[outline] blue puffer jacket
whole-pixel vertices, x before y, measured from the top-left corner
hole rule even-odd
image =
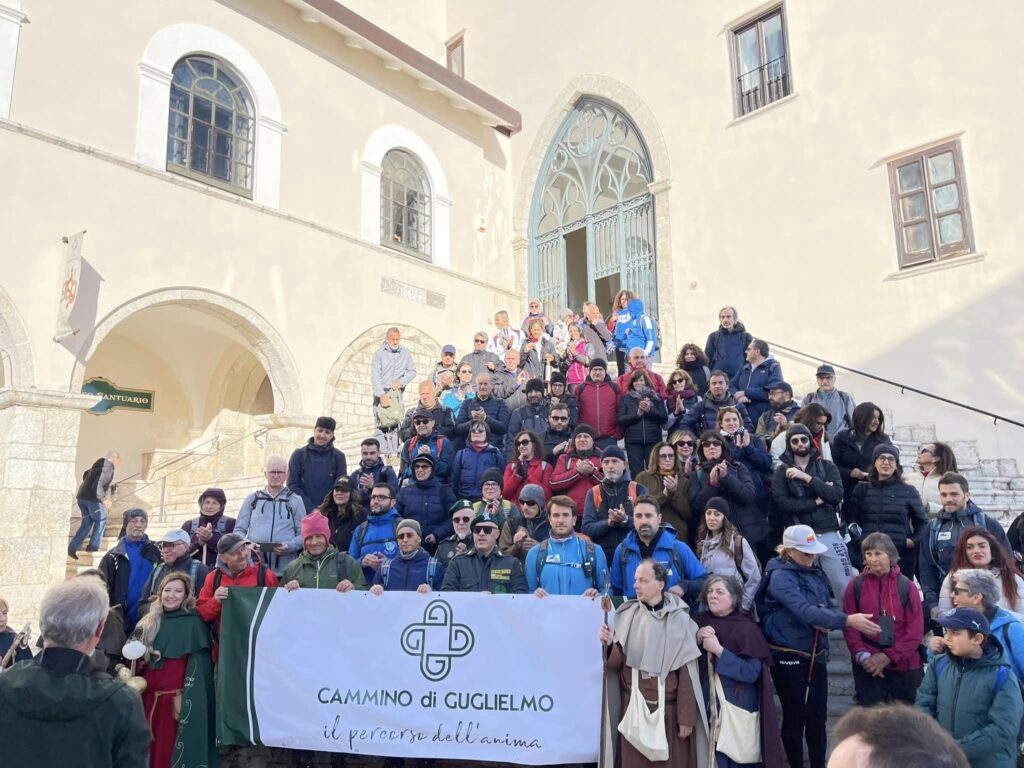
[[[1024,686],[1024,626],[1014,614],[996,605],[993,615],[989,616],[986,612],[992,634],[1000,643],[1019,682]]]
[[[364,522],[354,530],[349,549],[349,554],[359,563],[367,554],[376,553],[382,553],[388,558],[392,558],[398,555],[397,543],[395,529],[400,519],[397,509],[393,507],[386,512],[378,515],[370,514]],[[372,583],[375,573],[374,569],[364,567],[363,571],[368,583]]]
[[[377,572],[372,583],[382,585],[386,591],[415,591],[421,584],[429,584],[432,590],[439,591],[443,583],[445,569],[439,560],[430,556],[425,550],[421,549],[408,560],[399,555],[386,562]]]
[[[772,408],[769,399],[769,390],[779,385],[783,382],[781,367],[774,358],[768,357],[755,368],[749,363],[745,363],[731,379],[730,386],[730,393],[741,391],[750,399],[750,403],[745,404],[751,421],[756,426],[762,414]]]
[[[704,567],[687,545],[677,539],[675,529],[669,525],[663,525],[650,556],[665,566],[668,571],[666,590],[681,584],[687,599],[694,600],[698,597],[707,575]],[[612,593],[631,599],[636,597],[633,575],[642,560],[637,533],[634,529],[616,548],[611,565],[611,579]],[[681,565],[682,573],[678,572]]]
[[[481,496],[482,475],[487,469],[494,468],[503,473],[506,462],[504,455],[493,445],[488,445],[481,451],[477,451],[471,447],[464,448],[456,453],[452,466],[451,487],[457,499],[478,500]]]
[[[742,322],[736,322],[732,330],[727,332],[721,328],[709,334],[705,347],[705,353],[709,361],[710,370],[722,370],[732,377],[742,368],[745,362],[745,349],[754,338],[746,330]]]
[[[628,318],[617,321],[614,334],[617,348],[623,351],[627,356],[632,348],[642,348],[648,356],[654,354],[657,338],[657,333],[652,320],[645,312],[644,302],[639,299],[631,299],[628,304]]]
[[[432,475],[428,480],[409,483],[400,490],[397,497],[396,508],[402,517],[415,520],[420,524],[423,540],[432,534],[437,542],[452,534],[454,530],[448,512],[455,503],[456,499],[450,488]]]
[[[845,627],[847,615],[831,608],[832,603],[828,580],[818,565],[807,567],[775,557],[767,565],[756,600],[758,614],[761,618],[761,628],[770,645],[810,654],[814,646],[816,628],[839,630]],[[829,645],[827,632],[819,632],[815,659],[824,663],[828,658]]]

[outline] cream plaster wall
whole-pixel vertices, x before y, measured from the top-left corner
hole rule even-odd
[[[1015,183],[1024,171],[1024,158],[1016,149],[1022,114],[1004,99],[1016,82],[1015,29],[1024,18],[1024,6],[1005,0],[980,11],[949,0],[857,3],[794,1],[785,4],[794,97],[740,120],[734,120],[728,32],[735,21],[764,6],[757,2],[679,3],[638,2],[628,8],[578,0],[555,4],[530,1],[504,6],[449,0],[448,29],[467,28],[474,41],[465,54],[475,80],[486,89],[497,89],[523,113],[524,130],[513,138],[512,166],[517,195],[516,218],[523,221],[533,192],[532,159],[547,146],[536,137],[560,111],[563,88],[581,76],[609,77],[637,94],[662,129],[670,158],[671,252],[676,334],[666,339],[672,349],[691,339],[703,343],[722,304],[736,303],[749,330],[766,338],[1021,420],[1024,404],[1018,384],[1024,372],[1018,341],[1023,330]],[[904,280],[887,280],[897,267],[885,158],[960,133],[979,262],[937,272],[920,271]],[[1024,458],[1020,429],[990,430],[983,420],[884,388],[873,391],[900,405],[902,418],[938,421],[941,431],[979,436],[991,450]],[[794,379],[807,374],[793,364]]]

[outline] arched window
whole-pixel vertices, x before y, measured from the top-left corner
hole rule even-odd
[[[167,169],[198,180],[248,197],[252,197],[253,173],[254,111],[252,98],[240,78],[226,65],[213,57],[194,55],[180,60],[173,68],[168,123],[167,154]]]
[[[389,247],[394,247],[422,258],[430,259],[432,233],[430,187],[427,175],[423,167],[411,153],[400,149],[392,149],[385,154],[382,164],[381,185],[381,243]]]

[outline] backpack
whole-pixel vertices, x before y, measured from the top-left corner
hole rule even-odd
[[[911,585],[911,581],[903,575],[899,574],[897,582],[897,590],[900,601],[904,609],[908,608],[909,596]],[[862,589],[864,576],[859,574],[853,581],[853,595],[855,599],[855,604],[859,611],[861,593]]]
[[[596,509],[600,513],[603,500],[603,495],[601,489],[602,485],[600,483],[592,487],[594,504]],[[635,503],[638,495],[637,490],[638,484],[634,481],[629,481],[627,491],[627,496],[631,503]]]
[[[593,542],[589,539],[585,541],[586,547],[584,562],[582,566],[585,573],[589,570],[589,574],[593,588],[600,590],[596,565],[595,546]],[[549,541],[546,539],[538,544],[538,555],[536,561],[536,577],[539,586],[543,569],[546,564],[546,554]],[[576,543],[579,545],[579,538]]]
[[[418,435],[414,435],[407,443],[408,449],[408,460],[406,460],[404,454],[405,452],[403,447],[403,461],[407,461],[407,465],[403,474],[403,479],[412,478],[412,466],[413,460],[416,456],[415,450],[418,439]],[[436,463],[440,458],[444,450],[446,437],[439,435],[435,438],[430,439],[436,441],[437,456],[430,455],[435,459],[435,470],[436,468]]]
[[[97,485],[105,464],[105,459],[98,459],[92,466],[83,473],[82,482],[76,494],[76,498],[84,500],[93,501],[98,501],[96,494]]]
[[[369,524],[369,520],[364,520],[359,526],[356,536],[360,553],[362,553],[362,549],[368,530]],[[397,517],[392,520],[393,526],[393,535],[395,540],[397,540],[397,527],[402,518]]]
[[[337,579],[339,583],[347,578],[348,563],[349,559],[355,562],[353,558],[345,552],[339,550],[336,559],[337,575]]]
[[[685,570],[682,560],[675,545],[671,546],[671,562],[673,567],[679,575],[680,581],[682,581]],[[625,568],[628,562],[629,556],[629,551],[625,546],[619,545],[620,555],[620,565],[622,569],[625,578]]]
[[[266,582],[266,573],[269,568],[261,563],[258,567],[257,574],[257,587],[264,587]],[[216,568],[212,587],[214,592],[221,586],[223,572],[220,568]]]
[[[940,579],[945,577],[948,573],[947,569],[943,568],[937,555],[938,534],[944,521],[939,516],[931,520],[929,524],[929,554],[940,575]],[[986,516],[984,512],[979,510],[972,515],[970,527],[977,527],[987,530],[986,520]]]
[[[1000,666],[997,671],[996,681],[993,692],[993,697],[1000,691],[1010,675],[1010,669],[1006,666]],[[940,675],[950,662],[949,655],[942,654],[937,657],[933,663],[936,680],[937,681]],[[1024,695],[1024,690],[1021,694]]]
[[[225,535],[227,524],[227,516],[221,515],[216,524],[215,531],[220,535]],[[202,523],[203,518],[200,516],[189,521],[190,530],[190,534],[194,533]]]
[[[389,390],[388,394],[390,401],[390,405],[386,406],[379,404],[375,407],[379,426],[382,430],[387,431],[397,429],[400,425],[404,417],[404,410],[401,400],[401,390]]]
[[[432,586],[437,572],[437,569],[440,565],[440,561],[435,557],[429,556],[426,574],[426,582],[428,586]],[[388,559],[381,567],[380,572],[382,584],[385,590],[387,590],[389,580],[390,570],[392,559]]]
[[[733,557],[736,570],[745,585],[749,580],[749,576],[743,571],[742,564],[744,559],[742,545],[744,541],[742,535],[736,532],[733,538]],[[761,569],[761,564],[755,553],[751,550],[757,568],[760,573]]]
[[[158,588],[160,581],[167,567],[165,563],[161,562],[153,571],[151,584],[154,591]],[[197,585],[196,579],[198,572],[199,561],[190,558],[189,565],[188,574],[193,584],[193,589],[197,589],[202,585]]]

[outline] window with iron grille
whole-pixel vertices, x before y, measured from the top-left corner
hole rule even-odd
[[[254,112],[252,98],[241,80],[227,65],[212,57],[196,55],[182,59],[174,66],[170,94],[166,169],[245,196],[252,197],[253,168]]]
[[[791,94],[791,79],[789,71],[783,11],[780,6],[755,20],[733,30],[733,43],[735,62],[735,73],[736,115],[743,116]]]
[[[424,168],[412,154],[404,150],[392,149],[385,155],[382,165],[381,188],[381,241],[383,245],[399,249],[429,260],[431,253],[431,203],[429,181]]]
[[[972,252],[974,248],[972,227],[960,143],[956,140],[889,162],[888,168],[899,263],[901,268]]]

